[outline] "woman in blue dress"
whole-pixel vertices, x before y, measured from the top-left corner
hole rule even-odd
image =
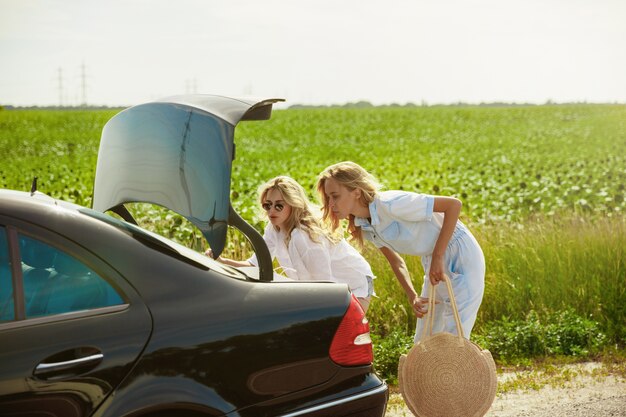
[[[370,241],[383,253],[404,290],[417,317],[422,318],[427,310],[430,282],[435,286],[435,299],[445,307],[435,309],[433,333],[444,331],[456,334],[456,326],[446,285],[437,285],[447,275],[451,281],[465,337],[469,339],[484,293],[485,260],[479,244],[467,228],[459,219],[462,203],[454,197],[435,196],[403,191],[380,191],[380,186],[374,177],[359,165],[348,161],[329,166],[319,176],[317,186],[323,205],[323,217],[336,231],[342,219],[347,219],[349,231],[357,242]],[[413,285],[410,274],[400,254],[420,255],[425,274],[423,288],[419,297]],[[421,338],[423,320],[417,320],[415,343]]]

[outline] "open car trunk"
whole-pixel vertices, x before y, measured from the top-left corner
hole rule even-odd
[[[134,222],[124,203],[149,203],[159,205],[182,215],[202,231],[216,258],[221,254],[225,246],[227,226],[234,226],[250,239],[259,260],[259,279],[271,282],[273,274],[268,250],[261,236],[234,211],[230,203],[230,190],[232,163],[235,151],[234,132],[236,125],[243,120],[265,120],[271,117],[272,104],[283,99],[241,99],[210,95],[181,95],[131,107],[114,116],[104,127],[99,149],[94,190],[93,209],[103,212],[110,210],[116,212],[128,221]]]

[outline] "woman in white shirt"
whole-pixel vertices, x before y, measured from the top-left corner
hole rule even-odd
[[[361,245],[364,238],[374,243],[386,257],[393,271],[406,293],[417,317],[425,316],[429,288],[428,281],[434,285],[442,281],[445,273],[450,277],[465,337],[469,339],[484,293],[485,260],[481,249],[475,238],[459,219],[462,204],[457,198],[426,195],[402,191],[379,191],[380,186],[373,176],[357,164],[348,161],[329,166],[319,175],[317,188],[323,203],[323,218],[331,224],[331,229],[337,230],[341,219],[348,219],[350,233]],[[436,301],[444,303],[444,308],[435,309],[433,333],[443,331],[456,334],[456,327],[446,286],[436,286]],[[404,260],[399,254],[419,255],[426,274],[420,298],[415,290]],[[421,338],[423,321],[417,320],[415,343]]]
[[[315,214],[315,209],[309,201],[302,186],[293,179],[286,176],[278,176],[259,187],[260,202],[267,215],[270,222],[265,228],[264,239],[273,258],[277,260],[287,277],[295,280],[330,281],[347,284],[351,292],[356,296],[364,310],[367,311],[373,291],[373,274],[369,265],[359,252],[344,239],[332,233],[324,227],[320,217]],[[239,261],[220,257],[219,261],[235,266],[257,266],[256,255],[245,261]]]

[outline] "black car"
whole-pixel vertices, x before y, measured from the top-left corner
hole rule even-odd
[[[387,387],[372,371],[372,351],[368,324],[358,303],[343,284],[275,280],[267,248],[258,232],[240,218],[230,205],[230,178],[234,152],[234,128],[240,120],[268,119],[275,100],[248,101],[216,96],[180,96],[132,107],[115,115],[104,127],[98,156],[93,210],[61,201],[36,191],[0,190],[0,416],[118,417],[129,416],[384,416],[388,394]],[[229,225],[240,229],[251,241],[261,265],[255,274],[223,265],[207,257],[137,226],[125,203],[144,202],[163,206],[185,217],[202,231],[216,256],[223,250]]]

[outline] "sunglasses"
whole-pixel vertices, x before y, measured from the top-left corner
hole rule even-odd
[[[277,212],[281,212],[284,208],[284,204],[280,203],[275,203],[275,204],[268,202],[262,204],[262,207],[265,211],[269,212],[273,206],[276,211]]]

